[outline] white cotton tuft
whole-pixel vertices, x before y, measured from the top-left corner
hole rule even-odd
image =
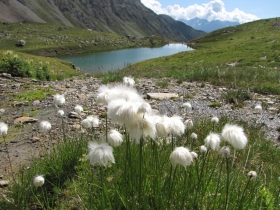
[[[201,146],[200,147],[200,152],[203,153],[207,153],[207,147],[203,145]]]
[[[192,151],[191,154],[193,158],[193,159],[197,159],[198,158],[198,154],[196,152]]]
[[[111,130],[108,134],[108,143],[113,146],[116,147],[120,146],[123,141],[123,137],[122,134],[115,130]]]
[[[3,136],[7,135],[8,129],[8,125],[6,123],[2,122],[0,122],[0,137]]]
[[[186,166],[191,165],[191,164],[193,161],[193,157],[191,153],[188,148],[182,147],[176,147],[172,153],[171,152],[170,159],[171,163],[174,168],[179,164],[186,168]]]
[[[76,105],[74,109],[76,113],[77,112],[78,114],[82,114],[80,113],[83,112],[83,107],[79,105]]]
[[[184,123],[187,129],[191,129],[193,127],[193,123],[192,119],[188,119],[184,121]]]
[[[219,150],[220,146],[220,135],[215,133],[210,133],[205,139],[205,144],[207,147],[211,147],[211,149],[215,150]]]
[[[236,125],[226,124],[223,129],[222,132],[221,137],[222,135],[222,139],[226,141],[233,146],[233,148],[238,150],[240,149],[244,149],[247,144],[248,141],[246,136],[245,135],[242,127]]]
[[[62,95],[58,94],[56,94],[55,96],[54,94],[53,100],[54,98],[54,103],[56,106],[60,106],[64,104],[65,104],[65,98],[63,94]]]
[[[198,137],[196,133],[192,133],[191,136],[192,139],[197,139]]]
[[[41,122],[40,122],[39,126],[39,130],[44,133],[49,131],[51,128],[51,123],[47,121],[43,121]]]
[[[88,147],[90,151],[88,155],[87,154],[87,159],[89,159],[91,165],[102,165],[106,167],[110,165],[111,163],[115,163],[115,160],[113,154],[113,148],[109,145],[107,143],[103,143],[99,144],[96,142],[89,142]]]
[[[224,158],[229,158],[230,156],[230,148],[226,146],[223,146],[219,151],[219,152],[222,156]]]
[[[58,110],[58,113],[57,111],[58,116],[62,117],[63,115],[64,117],[64,111],[62,110]]]
[[[159,137],[167,137],[170,132],[170,122],[169,124],[170,118],[164,115],[165,116],[161,116],[155,115],[154,117],[153,115],[154,121],[156,126],[157,134]]]
[[[262,106],[258,104],[259,105],[256,105],[254,109],[257,110],[261,111],[262,110]]]
[[[0,109],[0,116],[4,114],[5,113],[5,109]]]
[[[185,126],[182,120],[183,120],[183,118],[179,116],[175,115],[171,117],[170,117],[169,121],[169,125],[171,133],[173,134],[180,135],[184,134],[186,126],[185,128]]]
[[[255,171],[249,171],[247,175],[248,175],[249,178],[256,178],[257,176],[257,172]]]
[[[45,181],[44,177],[42,176],[44,175],[39,175],[35,177],[34,176],[33,183],[35,186],[36,187],[40,187],[44,185]]]
[[[219,118],[217,117],[212,117],[211,120],[212,123],[216,123],[216,125],[219,121]]]
[[[183,107],[187,109],[192,109],[192,105],[188,102],[186,102],[182,104],[182,108]]]
[[[135,82],[133,78],[131,77],[124,77],[123,79],[123,83],[126,85],[130,86],[134,86],[135,84]]]

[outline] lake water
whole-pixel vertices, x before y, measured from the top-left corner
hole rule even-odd
[[[80,55],[66,56],[59,57],[60,59],[68,61],[72,63],[81,68],[83,72],[92,73],[114,71],[121,69],[131,64],[132,64],[149,59],[158,57],[171,55],[179,52],[193,50],[187,46],[183,44],[169,44],[162,47],[154,48],[136,48],[119,50],[93,53]]]

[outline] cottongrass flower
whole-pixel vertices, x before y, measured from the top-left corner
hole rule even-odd
[[[126,85],[120,84],[122,85],[117,85],[113,87],[109,87],[104,85],[100,86],[97,91],[98,91],[96,102],[100,104],[108,105],[111,101],[118,99],[122,99],[126,101],[131,101],[135,102],[140,101],[144,101],[144,99],[140,96],[135,88]]]
[[[91,116],[87,116],[87,118],[81,121],[81,125],[85,128],[89,128],[98,127],[99,125],[99,120],[97,116],[89,115]]]
[[[220,146],[220,136],[219,134],[213,133],[211,132],[205,139],[205,144],[207,147],[211,147],[211,149],[215,150],[219,150]]]
[[[179,164],[183,166],[185,168],[190,165],[193,161],[193,157],[191,153],[188,148],[182,147],[176,147],[172,153],[171,152],[170,159],[171,163],[174,168]]]
[[[101,165],[102,165],[106,167],[110,165],[112,164],[110,163],[115,163],[115,160],[113,154],[113,149],[109,144],[105,143],[98,144],[97,142],[89,142],[88,147],[90,151],[88,155],[87,154],[87,159],[89,159],[91,165],[96,165],[94,164]]]
[[[203,145],[201,146],[200,147],[200,152],[203,153],[207,153],[207,147]]]
[[[245,135],[242,127],[236,125],[226,124],[223,129],[221,134],[223,139],[233,146],[235,150],[236,149],[238,150],[240,149],[244,149],[248,141],[246,136]]]
[[[193,158],[193,159],[197,159],[198,158],[198,154],[196,152],[192,151],[191,154]]]
[[[4,114],[5,113],[5,109],[0,109],[0,116]]]
[[[7,135],[8,129],[8,125],[6,123],[2,122],[0,122],[0,137],[3,136]]]
[[[126,85],[130,86],[134,86],[135,82],[133,78],[131,77],[123,77],[123,83]]]
[[[116,147],[120,146],[123,141],[123,137],[121,133],[120,133],[116,130],[111,130],[108,134],[108,143],[113,146]]]
[[[94,115],[91,115],[87,116],[86,120],[87,118],[91,123],[93,128],[94,127],[98,127],[99,125],[99,121],[98,116]]]
[[[169,125],[170,131],[172,134],[180,135],[184,134],[186,126],[185,125],[182,120],[183,120],[183,118],[179,116],[175,115],[171,117],[170,117],[168,121]]]
[[[79,105],[76,105],[74,109],[76,113],[77,111],[78,115],[79,113],[80,115],[83,110],[83,107]]]
[[[212,117],[211,120],[212,123],[216,123],[216,125],[219,121],[219,118],[217,117]]]
[[[54,103],[56,106],[60,106],[64,104],[65,104],[65,98],[63,94],[62,95],[58,94],[56,94],[55,96],[54,94],[53,100],[54,98]]]
[[[262,110],[262,106],[259,104],[255,106],[254,109],[260,111]]]
[[[86,128],[87,129],[92,127],[92,124],[90,120],[86,118],[87,119],[82,120],[81,123],[82,127]]]
[[[197,139],[198,137],[196,133],[192,133],[191,136],[192,139]]]
[[[184,123],[187,129],[189,129],[193,127],[193,123],[192,119],[188,119],[184,121]]]
[[[36,187],[40,187],[44,185],[45,181],[44,177],[42,176],[44,175],[39,175],[35,177],[34,176],[33,183]]]
[[[222,156],[224,158],[229,158],[230,156],[230,148],[227,146],[223,146],[219,151],[219,152]]]
[[[62,110],[58,110],[57,114],[59,115],[57,116],[63,117],[64,115],[64,111]]]
[[[182,107],[183,107],[187,109],[192,109],[192,105],[188,102],[184,103],[183,102]]]
[[[250,179],[253,178],[254,180],[257,176],[257,172],[255,171],[249,171],[248,174],[247,174]]]
[[[51,127],[51,123],[47,121],[43,121],[41,122],[40,122],[39,126],[39,130],[44,133],[50,131]]]

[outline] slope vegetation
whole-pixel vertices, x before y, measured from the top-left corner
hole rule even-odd
[[[151,10],[147,8],[138,0],[70,0],[22,0],[18,1],[14,0],[6,0],[1,2],[0,3],[0,21],[13,22],[19,22],[23,21],[32,22],[37,22],[58,23],[62,25],[68,26],[85,27],[96,31],[109,32],[113,32],[122,35],[128,35],[140,37],[156,35],[179,41],[187,41],[202,35],[205,33],[194,29],[186,25],[171,18],[167,19],[157,15]],[[180,24],[180,28],[178,28],[178,24]]]

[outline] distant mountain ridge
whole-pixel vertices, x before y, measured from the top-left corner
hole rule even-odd
[[[209,32],[211,32],[215,30],[231,26],[239,25],[241,23],[237,22],[225,21],[221,21],[217,20],[209,21],[207,19],[193,18],[195,19],[186,20],[182,19],[178,20],[181,21],[190,26],[194,28],[195,29],[204,31],[208,33]]]
[[[156,35],[178,41],[188,41],[204,34],[205,32],[193,29],[193,28],[181,22],[168,17],[155,14],[153,11],[147,8],[138,0],[39,0],[0,0],[0,21],[11,22],[19,22],[23,21],[32,22],[40,22],[57,23],[69,26],[83,27],[98,31],[111,32],[121,35],[129,35],[138,37]]]

